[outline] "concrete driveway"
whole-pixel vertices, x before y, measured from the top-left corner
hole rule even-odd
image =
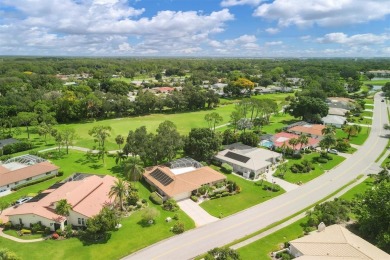
[[[205,225],[216,221],[220,219],[214,217],[209,214],[202,208],[196,203],[190,199],[186,199],[177,202],[180,207],[187,215],[193,219],[197,227]]]

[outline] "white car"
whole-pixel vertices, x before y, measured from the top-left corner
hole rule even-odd
[[[32,197],[26,197],[22,198],[16,201],[15,205],[19,205],[23,204],[32,199]]]
[[[338,150],[334,149],[329,149],[328,152],[332,154],[336,154],[337,155],[338,154]]]

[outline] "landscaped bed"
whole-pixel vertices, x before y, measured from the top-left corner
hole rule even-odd
[[[239,185],[241,189],[241,193],[231,196],[223,197],[216,199],[205,201],[199,205],[204,209],[210,214],[216,217],[225,217],[243,210],[277,196],[285,192],[281,189],[275,192],[264,190],[265,185],[271,186],[271,184],[267,182],[262,183],[262,181],[253,182],[242,178],[233,174],[226,174],[228,180],[231,180],[235,182]],[[220,171],[220,167],[213,166],[211,167],[219,171]]]
[[[345,160],[345,158],[337,155],[331,154],[327,154],[334,159],[329,160],[325,163],[319,163],[317,160],[318,157],[320,157],[320,153],[314,152],[310,154],[306,154],[300,159],[289,158],[287,164],[287,170],[283,178],[285,180],[291,183],[305,183],[323,174],[326,170],[330,170],[340,163]],[[307,173],[293,173],[291,170],[291,166],[294,164],[301,164],[305,160],[309,161],[314,169]],[[279,169],[275,172],[274,176],[280,176],[280,171]]]

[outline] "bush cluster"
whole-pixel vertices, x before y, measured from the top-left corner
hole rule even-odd
[[[193,195],[189,198],[191,198],[191,200],[195,201],[193,202],[198,202],[198,197],[196,195]]]
[[[172,211],[173,212],[179,210],[179,207],[177,203],[174,199],[170,199],[166,200],[163,204],[163,208],[168,211]]]
[[[158,192],[155,192],[151,193],[151,194],[149,198],[152,202],[158,205],[162,205],[163,204],[163,200],[162,199],[157,193]]]
[[[228,174],[232,173],[233,169],[234,168],[230,165],[226,163],[222,163],[221,168],[224,173],[228,173]]]
[[[172,229],[172,232],[176,234],[179,234],[184,232],[185,230],[184,225],[185,224],[180,221],[179,221],[177,222],[176,222]]]

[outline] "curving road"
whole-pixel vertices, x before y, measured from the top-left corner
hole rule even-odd
[[[189,259],[201,254],[215,247],[219,247],[250,234],[280,220],[292,215],[297,212],[318,201],[340,188],[355,178],[360,174],[364,173],[372,166],[387,144],[387,140],[386,135],[390,132],[383,129],[383,124],[388,122],[386,102],[381,102],[382,98],[376,93],[372,129],[369,137],[363,146],[354,154],[337,167],[308,183],[294,190],[221,220],[184,233],[159,242],[124,258],[125,259],[167,259],[171,260],[180,259]]]

